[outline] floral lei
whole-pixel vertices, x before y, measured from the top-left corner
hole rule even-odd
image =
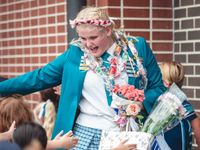
[[[110,57],[112,58],[106,61],[101,58],[96,58],[90,53],[88,49],[87,49],[81,45],[79,45],[82,50],[84,51],[84,55],[81,59],[80,70],[88,70],[90,69],[103,78],[107,92],[108,90],[111,94],[115,84],[115,79],[119,77],[121,73],[121,72],[126,71],[127,73],[127,64],[129,64],[129,70],[133,70],[131,72],[132,77],[137,77],[141,75],[142,77],[142,82],[141,89],[145,89],[147,85],[147,81],[146,72],[142,64],[141,60],[138,56],[138,53],[134,46],[133,42],[137,42],[137,39],[133,40],[135,41],[130,41],[126,38],[124,33],[122,32],[114,32],[115,36],[117,45],[114,52],[114,56]],[[130,49],[133,55],[132,59],[128,54],[128,48]],[[109,64],[110,67],[104,67],[106,66],[102,64]],[[123,53],[121,57],[120,54],[123,49]],[[123,61],[119,61],[119,57],[123,58],[121,60]],[[134,66],[137,66],[137,70],[134,69]]]

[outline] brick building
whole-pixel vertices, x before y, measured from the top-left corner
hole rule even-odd
[[[180,62],[184,65],[186,73],[186,79],[183,88],[194,107],[197,112],[200,112],[200,27],[200,0],[114,0],[87,0],[84,5],[89,6],[97,6],[101,7],[107,11],[111,17],[114,17],[116,23],[116,27],[124,26],[125,31],[131,35],[144,37],[150,45],[159,62],[175,60]],[[72,12],[74,5],[71,0],[0,0],[0,75],[7,77],[14,77],[42,66],[56,57],[61,53],[66,50],[69,40],[72,34],[68,25],[69,15],[73,16]],[[37,92],[27,96],[30,104],[34,104],[40,98]]]

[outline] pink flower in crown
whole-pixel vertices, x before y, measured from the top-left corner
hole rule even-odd
[[[141,110],[140,106],[139,105],[135,103],[132,103],[128,105],[126,109],[126,114],[129,116],[133,116],[134,117],[138,115],[138,114]]]
[[[78,25],[83,24],[89,24],[93,25],[106,27],[112,25],[112,24],[111,20],[107,20],[95,19],[76,19],[74,20],[70,20],[70,24],[72,28],[74,28]]]

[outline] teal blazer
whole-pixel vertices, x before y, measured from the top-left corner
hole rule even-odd
[[[74,45],[70,45],[67,51],[59,56],[54,60],[43,67],[27,73],[18,77],[13,78],[2,82],[0,82],[0,94],[3,96],[8,94],[17,93],[25,95],[31,93],[38,91],[61,84],[61,93],[59,105],[53,134],[53,138],[57,134],[62,130],[65,132],[72,130],[74,124],[78,106],[81,98],[82,91],[84,79],[87,71],[83,71],[79,70],[80,63],[81,57],[84,53],[80,48]],[[147,72],[148,83],[147,87],[145,91],[145,95],[144,106],[147,112],[150,112],[153,105],[159,95],[163,93],[165,89],[163,85],[161,73],[154,56],[151,50],[145,40],[141,37],[137,37],[137,41],[135,44],[138,54],[143,60],[143,65]]]

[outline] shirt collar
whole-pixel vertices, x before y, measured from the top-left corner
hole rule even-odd
[[[107,50],[107,53],[111,55],[112,57],[114,54],[115,49],[117,45],[115,42],[114,42],[111,47]]]

